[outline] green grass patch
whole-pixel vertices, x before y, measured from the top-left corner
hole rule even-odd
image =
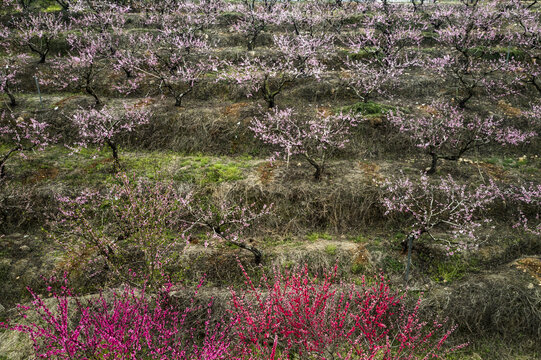
[[[332,256],[336,255],[337,251],[337,246],[335,245],[327,245],[325,248],[325,253]]]
[[[401,273],[404,271],[405,267],[403,263],[397,259],[391,256],[386,256],[383,260],[383,269],[385,273]]]
[[[61,146],[51,146],[42,152],[30,153],[26,159],[15,155],[6,163],[6,170],[9,177],[18,182],[38,182],[51,181],[60,182],[72,187],[97,187],[114,181],[116,168],[109,149],[105,147],[101,149],[92,147],[79,149],[75,152]],[[134,175],[157,180],[170,180],[193,183],[199,185],[215,184],[240,180],[244,178],[243,171],[251,166],[251,158],[247,157],[232,158],[228,157],[212,157],[199,154],[195,155],[167,152],[132,152],[121,148],[119,152],[121,169]],[[9,145],[0,143],[0,155],[9,150]]]
[[[308,234],[306,239],[312,242],[315,242],[319,240],[332,240],[332,236],[327,233],[311,232],[313,233]]]
[[[435,281],[442,283],[450,283],[454,281],[460,280],[465,277],[469,273],[478,270],[478,261],[475,259],[468,260],[459,255],[454,255],[438,262],[432,263],[428,271],[430,278]]]

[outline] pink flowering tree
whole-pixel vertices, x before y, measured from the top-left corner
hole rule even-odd
[[[86,12],[79,16],[73,18],[71,26],[76,29],[81,29],[79,34],[70,34],[67,38],[70,49],[69,56],[65,59],[59,60],[52,65],[55,72],[53,79],[41,81],[46,85],[52,84],[62,89],[69,87],[79,91],[83,91],[94,98],[96,105],[102,105],[102,100],[96,88],[99,84],[98,75],[104,72],[110,65],[110,59],[114,58],[120,46],[120,39],[125,21],[124,14],[128,8],[112,5],[104,7],[103,11],[93,12]]]
[[[254,255],[254,260],[256,264],[261,264],[263,256],[262,252],[255,246],[246,241],[246,235],[250,228],[264,217],[271,214],[272,205],[257,206],[255,203],[247,205],[239,205],[225,199],[221,199],[217,201],[210,200],[205,204],[202,200],[199,206],[191,206],[191,219],[186,222],[193,231],[205,231],[208,239],[233,245],[250,252]],[[208,246],[208,240],[205,240],[205,246]]]
[[[31,118],[26,119],[22,117],[15,117],[12,112],[3,111],[0,116],[0,136],[8,146],[7,152],[0,156],[0,179],[5,178],[5,165],[9,158],[17,153],[25,159],[27,154],[34,151],[42,151],[49,145],[57,140],[58,138],[49,133],[48,124]]]
[[[109,33],[98,35],[89,31],[82,31],[82,34],[75,36],[69,36],[67,40],[71,47],[70,55],[67,58],[58,60],[50,66],[55,70],[52,79],[41,78],[40,80],[43,85],[48,85],[62,89],[69,87],[76,91],[82,91],[91,96],[94,100],[96,105],[102,105],[102,100],[96,88],[98,75],[107,68],[111,38]]]
[[[537,236],[541,236],[541,184],[527,183],[519,186],[514,185],[504,192],[504,198],[511,202],[511,206],[518,208],[517,221],[513,227],[521,229]]]
[[[285,3],[283,7],[275,12],[276,19],[275,21],[277,25],[288,26],[292,27],[295,35],[308,35],[315,37],[320,34],[325,33],[324,28],[325,22],[324,11],[321,7],[323,4],[313,1],[302,3],[295,3],[291,2]]]
[[[387,118],[390,123],[413,141],[416,146],[424,150],[432,159],[431,167],[427,171],[428,175],[436,172],[439,159],[457,161],[466,153],[476,148],[495,143],[503,145],[516,145],[526,142],[537,134],[532,131],[523,131],[509,125],[502,119],[498,119],[491,115],[470,114],[466,111],[455,106],[440,102],[434,102],[424,114],[408,115],[401,113],[390,113]]]
[[[0,93],[4,93],[9,99],[9,106],[13,107],[17,105],[17,100],[14,94],[20,82],[18,75],[23,70],[27,63],[28,59],[27,55],[22,54],[17,56],[7,57],[0,59]]]
[[[233,29],[240,33],[246,40],[247,49],[251,51],[255,48],[256,42],[261,33],[265,31],[271,23],[272,24],[275,18],[274,7],[267,7],[254,0],[243,0],[238,7],[238,12],[242,14],[238,21],[233,25]]]
[[[154,39],[151,34],[135,32],[136,33],[130,33],[122,34],[121,40],[118,46],[112,51],[113,63],[112,65],[115,70],[124,74],[126,78],[126,84],[119,86],[119,90],[123,90],[127,92],[134,90],[139,86],[139,82],[135,78],[142,74],[142,67],[143,69],[146,61],[144,54],[144,51],[148,48],[148,44],[152,43]]]
[[[66,30],[67,26],[64,21],[62,15],[51,13],[41,13],[29,14],[21,19],[14,20],[16,26],[19,31],[20,42],[22,46],[27,46],[30,50],[38,55],[40,59],[38,63],[45,63],[46,58],[50,51],[51,47],[51,42],[57,38],[61,32]]]
[[[246,89],[248,97],[260,96],[264,99],[269,109],[276,105],[276,98],[282,91],[286,85],[298,79],[311,78],[318,80],[326,68],[322,61],[327,53],[332,50],[332,36],[312,37],[308,35],[290,36],[284,35],[282,36],[274,36],[274,41],[278,51],[278,57],[247,57],[220,75],[224,79],[236,82]]]
[[[450,52],[440,57],[433,59],[431,63],[432,68],[446,79],[450,81],[455,90],[453,94],[457,96],[457,101],[460,107],[464,108],[469,101],[482,90],[490,96],[495,97],[501,94],[508,95],[513,92],[510,83],[502,76],[508,72],[513,72],[516,65],[514,61],[510,61],[505,54],[501,54],[494,59],[491,49],[501,44],[509,44],[512,40],[510,33],[505,27],[508,19],[507,13],[499,11],[495,1],[482,2],[477,1],[448,6],[441,5],[437,7],[433,14],[433,22],[441,22],[441,27],[435,30],[438,42]]]
[[[478,240],[475,234],[475,230],[488,220],[480,215],[495,198],[500,196],[500,192],[494,184],[475,187],[468,184],[461,185],[450,176],[433,179],[423,174],[419,179],[411,179],[402,175],[387,180],[384,186],[386,194],[381,201],[386,209],[385,214],[396,213],[405,216],[410,228],[408,236],[402,245],[408,252],[408,257],[405,277],[408,282],[411,263],[411,254],[413,243],[425,235],[436,241],[441,242],[449,255],[453,254],[458,251],[464,251],[478,248]],[[438,229],[451,232],[451,238],[437,239],[434,232]]]
[[[33,301],[28,305],[19,305],[20,316],[24,319],[38,318],[34,321],[22,320],[18,323],[11,321],[7,323],[0,323],[1,328],[22,333],[28,335],[33,342],[35,355],[40,358],[53,359],[134,359],[138,358],[182,360],[195,359],[217,360],[222,359],[240,359],[241,354],[231,354],[231,339],[228,333],[235,321],[220,321],[215,325],[210,321],[212,313],[212,302],[198,306],[194,302],[202,283],[195,289],[191,303],[186,308],[174,308],[172,283],[167,284],[153,297],[145,286],[140,290],[129,285],[123,290],[117,290],[85,298],[80,297],[70,288],[68,281],[58,284],[52,281],[47,290],[53,294],[56,307],[29,288]],[[188,320],[198,317],[196,321]]]
[[[216,24],[219,16],[226,7],[225,1],[221,0],[203,0],[198,2],[187,2],[183,4],[183,9],[187,17],[186,22],[193,28],[199,31],[203,31],[207,30]]]
[[[181,106],[185,96],[192,92],[194,88],[202,79],[209,72],[218,70],[219,62],[217,59],[206,53],[208,49],[208,44],[202,39],[189,32],[180,32],[172,28],[167,28],[161,32],[156,40],[157,46],[150,44],[149,55],[146,62],[147,74],[154,79],[158,86],[159,91],[172,96],[175,100],[175,106]]]
[[[288,164],[291,156],[301,155],[315,168],[314,179],[319,180],[324,172],[327,159],[333,151],[345,148],[349,140],[350,130],[358,124],[358,118],[352,115],[346,114],[327,115],[320,113],[316,118],[307,118],[299,115],[291,109],[272,109],[260,118],[255,117],[249,128],[254,132],[255,137],[270,145],[278,148],[273,158],[277,156],[285,158]]]
[[[525,2],[517,0],[510,0],[509,17],[517,26],[517,30],[511,32],[512,40],[511,44],[521,50],[526,54],[525,58],[521,61],[520,66],[517,70],[522,75],[521,80],[526,83],[532,85],[541,94],[541,69],[539,65],[541,62],[541,16],[534,6],[538,2]]]
[[[119,162],[118,146],[117,139],[120,134],[134,131],[137,127],[148,123],[151,117],[150,112],[143,109],[130,108],[129,106],[125,105],[123,110],[114,109],[106,105],[100,109],[79,110],[73,114],[71,120],[78,133],[78,140],[75,145],[82,147],[86,147],[92,143],[101,147],[106,144],[111,150],[113,158],[118,166]]]
[[[380,94],[387,94],[385,87],[395,86],[405,70],[419,64],[418,53],[418,48],[422,39],[422,22],[417,13],[412,13],[399,4],[373,4],[371,10],[376,13],[372,16],[367,16],[363,18],[361,34],[351,36],[347,43],[354,54],[344,59],[344,85],[351,89],[361,101],[366,102],[372,96]]]
[[[178,191],[174,184],[165,182],[152,182],[141,179],[132,179],[123,173],[117,176],[117,182],[111,186],[105,194],[100,194],[90,191],[85,191],[75,197],[61,196],[57,198],[60,204],[60,213],[51,223],[51,231],[56,239],[67,249],[68,270],[83,270],[91,277],[97,275],[111,276],[130,282],[130,272],[135,271],[146,280],[148,286],[154,289],[161,284],[164,267],[175,261],[178,254],[175,249],[186,243],[187,238],[185,234],[187,228],[181,220],[186,218],[192,198],[191,194]],[[102,216],[107,216],[108,221],[104,224]]]
[[[360,287],[349,283],[338,284],[337,269],[324,271],[322,276],[312,276],[306,267],[300,266],[285,272],[275,269],[272,276],[263,275],[259,286],[255,285],[244,270],[246,289],[232,292],[232,314],[240,320],[233,329],[242,346],[255,349],[255,353],[266,359],[274,359],[274,355],[280,353],[284,359],[296,358],[323,359],[336,358],[349,360],[429,358],[435,358],[455,349],[444,350],[443,345],[454,329],[446,330],[440,322],[424,322],[419,315],[419,301],[413,309],[406,309],[403,296],[391,290],[388,282],[380,275],[370,286],[364,279]]]

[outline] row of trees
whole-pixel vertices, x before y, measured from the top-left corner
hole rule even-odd
[[[105,2],[91,7],[81,13],[28,13],[14,18],[12,25],[0,30],[7,51],[23,46],[39,56],[39,63],[44,63],[51,52],[51,44],[70,33],[67,39],[69,49],[67,58],[55,58],[53,66],[61,76],[53,80],[48,76],[41,81],[59,87],[69,85],[79,91],[85,91],[100,103],[99,93],[95,89],[96,76],[111,67],[126,76],[119,88],[126,92],[133,91],[143,83],[154,80],[158,91],[173,96],[177,107],[197,83],[219,70],[220,78],[233,80],[246,87],[248,96],[260,95],[271,108],[284,85],[302,77],[322,79],[327,70],[342,71],[343,85],[364,102],[376,95],[387,95],[407,70],[417,67],[437,73],[443,77],[460,107],[464,107],[479,93],[493,97],[506,96],[516,93],[518,84],[528,84],[540,91],[539,68],[541,21],[538,13],[528,2],[491,0],[487,2],[468,2],[455,5],[433,5],[420,12],[402,4],[366,2],[343,5],[316,2],[300,3],[253,3],[248,1],[234,5],[211,1],[197,3],[173,2],[155,6],[170,6],[139,15],[139,24],[153,30],[128,32],[129,7]],[[232,11],[237,13],[230,30],[242,34],[249,49],[253,49],[261,33],[286,28],[286,35],[274,35],[273,41],[276,52],[268,57],[260,53],[232,62],[221,60],[215,46],[208,38],[219,35],[212,27],[218,23],[220,15]],[[24,61],[12,61],[2,66],[12,66],[0,79],[1,90],[11,98],[11,104],[15,105],[13,94],[18,82],[14,74],[24,66]],[[422,51],[422,41],[430,38],[436,41],[442,51],[437,57]],[[334,23],[338,12],[343,18],[339,26]],[[331,56],[339,60],[328,61]]]
[[[122,111],[104,104],[96,88],[97,76],[110,65],[124,76],[125,81],[118,87],[121,92],[132,92],[151,78],[160,91],[171,95],[178,106],[200,81],[214,72],[218,80],[234,81],[247,88],[247,96],[262,96],[270,109],[254,119],[250,127],[256,137],[276,149],[275,155],[288,159],[299,154],[315,168],[314,176],[318,181],[324,172],[327,158],[335,151],[344,148],[349,141],[352,129],[362,121],[362,114],[322,113],[315,116],[300,116],[294,109],[277,109],[275,99],[287,83],[304,76],[322,80],[329,68],[329,56],[340,46],[346,46],[349,52],[341,64],[344,72],[343,81],[363,101],[388,90],[407,69],[423,64],[454,77],[464,97],[456,102],[435,101],[424,113],[391,112],[387,117],[388,124],[409,139],[413,145],[424,150],[433,159],[427,174],[435,174],[439,159],[457,160],[473,149],[489,144],[518,145],[535,136],[536,132],[520,130],[503,117],[480,115],[463,108],[480,86],[496,97],[495,88],[509,94],[512,90],[509,86],[524,74],[522,68],[535,69],[539,49],[538,16],[529,5],[522,2],[503,3],[494,1],[485,4],[465,3],[460,11],[454,6],[440,6],[421,12],[399,5],[372,3],[350,4],[361,16],[351,29],[330,33],[324,29],[329,20],[313,17],[293,20],[293,32],[272,37],[276,52],[268,56],[249,56],[235,62],[220,60],[205,34],[224,9],[217,2],[186,3],[164,2],[169,8],[153,9],[142,19],[157,30],[153,32],[126,31],[129,7],[105,3],[71,17],[65,14],[25,13],[14,38],[40,56],[40,63],[46,62],[52,40],[69,29],[79,29],[66,38],[71,50],[67,58],[54,58],[55,78],[42,83],[84,90],[95,99],[95,107],[67,114],[79,136],[68,146],[106,145],[111,148],[115,161],[119,164],[118,135],[152,121],[148,111],[127,106]],[[0,131],[13,145],[2,158],[0,165],[4,176],[4,165],[12,154],[42,149],[59,138],[46,130],[52,128],[45,122],[17,117],[10,111],[4,111]],[[481,209],[487,203],[477,197],[477,190],[459,192],[466,197],[459,202],[454,197],[458,189],[445,178],[432,185],[423,177],[422,185],[415,187],[406,179],[398,179],[387,188],[393,193],[422,191],[430,199],[431,193],[437,192],[445,204],[460,212],[466,208]],[[275,10],[279,9],[283,20],[307,6],[316,16],[322,8],[343,9],[341,5],[310,3],[280,5],[276,4],[244,3],[238,6],[249,6],[250,14],[270,25]],[[16,59],[10,58],[0,83],[12,106],[16,105],[12,86],[18,82],[17,73],[26,56],[20,56]],[[423,59],[419,53],[424,31],[432,31],[447,51],[445,55],[431,60]],[[516,60],[497,55],[495,60],[489,57],[495,46],[503,41],[524,50],[528,55],[520,68]],[[428,220],[413,231],[416,238],[433,227],[450,221],[459,227],[471,225],[471,213],[466,211],[468,215],[454,222],[445,211],[443,220]],[[248,18],[243,17],[233,27],[241,33],[250,34],[248,44],[251,49],[256,44],[255,25],[242,23]],[[384,200],[389,211],[405,212],[413,218],[427,210],[424,202],[416,212],[408,205],[392,207]],[[14,48],[9,29],[4,28],[2,43],[9,52]],[[539,106],[534,106],[524,118],[539,119]],[[510,83],[499,83],[505,79],[494,74],[502,70],[513,79]],[[522,200],[527,192],[523,186],[524,191],[510,197]],[[115,247],[109,244],[100,250],[104,254]],[[252,249],[257,261],[262,259],[258,249]],[[527,81],[535,85],[535,76],[530,74]],[[243,241],[230,238],[229,242],[245,245]],[[223,235],[221,228],[212,226],[216,234]],[[527,229],[537,229],[531,219]],[[201,27],[201,16],[208,21]],[[523,225],[528,217],[521,217]]]

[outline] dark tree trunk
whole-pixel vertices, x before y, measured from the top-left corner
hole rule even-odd
[[[413,233],[410,233],[407,238],[406,240],[407,244],[406,243],[407,249],[407,260],[405,276],[405,283],[407,284],[409,280],[409,276],[411,265],[411,260],[412,246],[414,237],[415,237]]]
[[[5,164],[11,155],[15,152],[22,149],[18,148],[13,148],[0,159],[0,179],[6,178],[5,177],[6,173],[5,172]]]
[[[102,104],[99,98],[93,89],[90,85],[88,85],[85,87],[85,91],[95,99],[95,105],[98,106]]]
[[[118,146],[113,141],[109,140],[106,141],[112,152],[112,155],[116,165],[118,165],[120,164],[118,152]]]
[[[13,94],[8,90],[6,90],[6,93],[10,100],[10,106],[15,107],[13,106],[17,106],[17,102]]]
[[[439,158],[437,154],[433,153],[430,153],[431,157],[432,157],[431,166],[427,172],[427,174],[431,175],[435,173],[436,171]]]

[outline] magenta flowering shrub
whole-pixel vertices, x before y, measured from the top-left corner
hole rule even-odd
[[[284,157],[289,164],[290,157],[294,155],[302,155],[315,169],[314,177],[318,181],[324,172],[326,161],[330,154],[337,149],[343,149],[349,141],[350,129],[358,125],[359,117],[349,114],[335,114],[327,115],[320,112],[316,118],[306,118],[297,114],[290,108],[281,110],[273,109],[265,113],[262,118],[254,118],[250,126],[256,137],[268,144],[275,146],[279,149],[274,156]]]
[[[194,304],[194,299],[186,309],[176,309],[171,294],[173,284],[167,284],[154,295],[147,293],[144,286],[141,290],[128,286],[123,290],[115,291],[110,295],[102,293],[89,299],[77,298],[65,280],[58,292],[49,287],[48,291],[53,292],[55,306],[29,289],[33,299],[30,305],[18,305],[23,319],[19,324],[0,323],[2,327],[29,335],[34,344],[34,350],[37,357],[47,359],[187,359],[231,359],[228,331],[234,322],[220,322],[213,326],[205,316],[196,323],[187,321],[188,317],[195,313],[201,313],[202,307]],[[206,314],[210,317],[212,303],[208,303]],[[195,298],[201,283],[194,292]]]
[[[139,289],[127,285],[123,290],[80,298],[76,297],[65,279],[57,291],[49,285],[48,290],[54,297],[47,300],[30,290],[33,297],[31,304],[18,306],[22,317],[18,322],[0,323],[2,327],[29,335],[34,344],[35,356],[48,359],[206,359],[289,359],[293,358],[367,360],[383,359],[388,360],[443,358],[449,353],[466,345],[446,349],[445,343],[455,328],[445,329],[444,324],[436,321],[425,322],[419,317],[420,300],[411,310],[406,306],[404,296],[392,290],[389,283],[380,275],[371,285],[364,281],[359,285],[337,283],[336,268],[324,272],[322,277],[311,276],[306,267],[298,267],[290,271],[282,272],[276,269],[271,279],[263,275],[260,286],[255,286],[245,271],[246,288],[231,292],[231,305],[228,317],[212,319],[212,301],[197,306],[196,299],[203,282],[198,283],[188,307],[177,308],[171,282],[151,293],[145,286]]]
[[[273,359],[275,354],[280,354],[281,358],[342,359],[398,359],[443,358],[445,353],[442,346],[454,329],[445,330],[439,322],[424,322],[419,317],[419,301],[413,310],[405,309],[403,296],[391,290],[388,282],[381,276],[371,285],[364,281],[358,286],[337,283],[336,269],[324,272],[322,277],[310,276],[307,267],[297,267],[291,271],[282,272],[276,269],[271,279],[263,275],[260,286],[256,286],[244,271],[247,288],[242,291],[232,291],[232,316],[238,318],[234,336],[239,339],[241,346],[253,348],[260,358]]]
[[[443,159],[457,161],[466,153],[474,149],[493,143],[504,145],[516,145],[526,142],[537,134],[532,131],[523,131],[509,125],[501,118],[499,119],[492,115],[468,114],[464,109],[442,102],[436,102],[428,107],[428,111],[421,115],[406,115],[399,112],[390,114],[386,117],[392,125],[412,140],[416,146],[424,150],[432,159],[431,167],[427,170],[429,175],[436,172],[438,160]]]

